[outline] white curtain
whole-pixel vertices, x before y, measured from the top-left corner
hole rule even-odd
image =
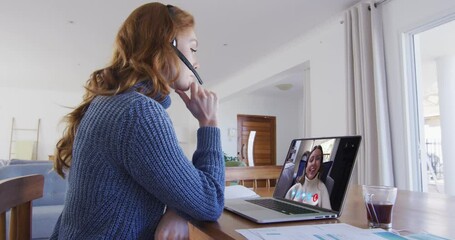
[[[387,94],[382,26],[381,12],[375,7],[373,2],[362,2],[347,10],[345,17],[347,53],[348,109],[348,130],[350,134],[357,134],[362,136],[362,144],[358,155],[357,168],[358,184],[387,185],[394,185],[394,181],[392,151]]]

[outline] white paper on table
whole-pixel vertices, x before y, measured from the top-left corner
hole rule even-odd
[[[343,223],[338,223],[336,224],[327,224],[307,225],[283,227],[264,228],[246,229],[241,229],[235,230],[248,239],[253,240],[299,240],[301,239],[310,240],[366,240],[364,239],[373,240],[398,239],[407,239],[381,229],[362,229]]]
[[[233,185],[231,186],[226,186],[225,189],[225,199],[244,198],[254,198],[261,197],[252,190],[242,185]]]

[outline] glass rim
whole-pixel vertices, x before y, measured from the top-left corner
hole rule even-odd
[[[396,191],[397,189],[398,188],[393,186],[377,185],[361,185],[362,187],[362,189],[368,188],[372,189],[385,190],[391,190]]]

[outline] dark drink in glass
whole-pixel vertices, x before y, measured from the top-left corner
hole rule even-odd
[[[392,212],[393,204],[389,202],[374,202],[370,203],[367,203],[367,216],[369,224],[369,226],[374,228],[378,227],[386,229],[390,229],[391,228],[392,218]]]
[[[370,228],[382,228],[386,230],[391,230],[392,226],[392,218],[393,206],[395,202],[397,194],[397,188],[393,187],[385,186],[374,186],[362,185],[362,191],[366,208],[368,224]]]

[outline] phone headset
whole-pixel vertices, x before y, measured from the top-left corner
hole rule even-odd
[[[197,79],[197,80],[201,86],[204,83],[195,69],[185,56],[183,54],[177,47],[177,39],[174,38],[171,43],[172,48],[173,48],[178,56],[181,60],[192,72]],[[173,15],[174,17],[174,13],[173,6],[171,5],[167,5],[168,12],[172,19]]]

